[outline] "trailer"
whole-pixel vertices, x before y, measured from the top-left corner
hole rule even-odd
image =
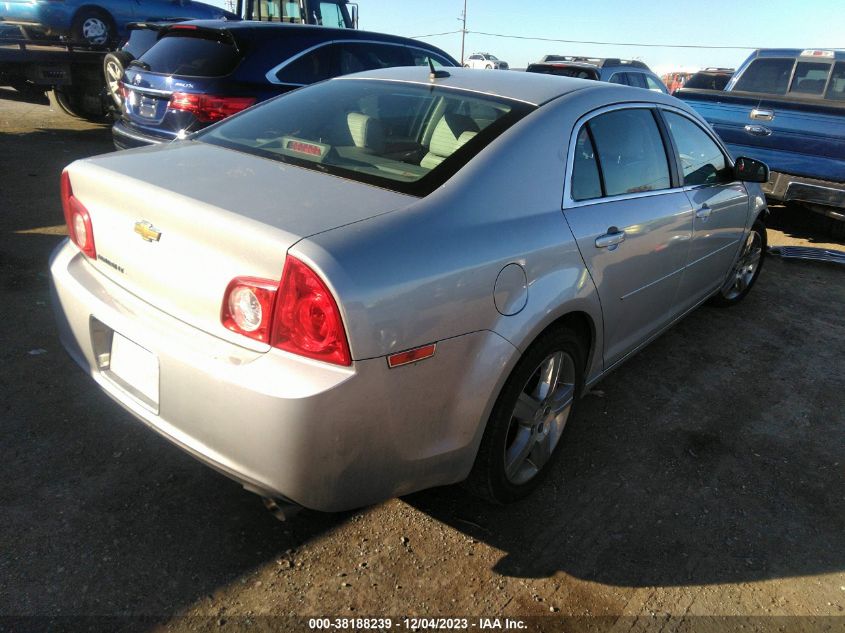
[[[103,120],[107,113],[107,104],[103,98],[103,82],[102,66],[105,49],[44,39],[27,39],[22,31],[18,37],[9,37],[8,29],[0,33],[0,85],[8,85],[31,97],[48,99],[61,110],[71,116],[93,120]]]

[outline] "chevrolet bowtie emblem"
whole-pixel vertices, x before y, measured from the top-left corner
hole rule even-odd
[[[134,232],[140,235],[145,241],[152,242],[160,241],[161,233],[149,221],[137,221],[134,226]]]

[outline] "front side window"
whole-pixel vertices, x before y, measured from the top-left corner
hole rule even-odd
[[[344,16],[339,5],[335,3],[327,2],[319,2],[319,9],[320,15],[316,16],[316,23],[323,26],[335,28],[345,28]]]
[[[594,143],[603,180],[605,195],[610,196],[652,191],[669,188],[671,183],[668,162],[660,133],[651,110],[643,108],[610,111],[596,117],[588,123]]]
[[[675,143],[681,161],[684,181],[685,186],[712,185],[733,181],[731,170],[722,152],[716,143],[702,130],[694,123],[685,117],[671,112],[664,112],[664,116]]]
[[[200,141],[413,195],[426,195],[444,182],[507,128],[535,107],[497,97],[431,86],[358,79],[336,79],[285,94],[214,126],[194,137]]]
[[[824,91],[831,68],[830,63],[804,62],[799,62],[796,67],[792,82],[790,88],[790,93],[796,94],[813,95],[821,95]]]
[[[660,82],[649,75],[642,75],[645,79],[647,86],[649,90],[665,93],[665,88]]]
[[[793,58],[758,58],[752,62],[742,74],[733,89],[739,91],[773,94],[784,95],[787,89],[794,62]]]

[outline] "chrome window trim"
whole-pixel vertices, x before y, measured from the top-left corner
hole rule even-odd
[[[464,87],[439,84],[436,87],[443,90],[450,90],[470,94],[482,95],[494,98],[500,101],[520,103],[536,107],[540,105],[538,103],[514,97],[503,97],[499,94]],[[336,80],[367,81],[376,81],[399,84],[407,84],[409,85],[430,87],[434,84],[412,80],[371,77],[347,76],[340,76],[332,79]]]
[[[577,201],[572,198],[572,186],[571,181],[574,169],[574,157],[579,133],[585,124],[596,117],[609,112],[626,109],[646,109],[655,111],[663,105],[655,102],[626,102],[602,107],[585,114],[577,120],[570,137],[567,153],[562,210],[631,199],[643,198],[677,192],[683,192],[684,187],[672,187],[650,191],[599,197],[581,201]],[[671,170],[667,161],[667,169],[669,171],[671,183]],[[667,160],[675,158],[667,155]],[[655,126],[660,130],[655,121]]]
[[[732,170],[734,169],[734,161],[730,153],[717,135],[706,128],[702,126],[701,122],[687,112],[674,106],[659,104],[658,109],[678,115],[686,119],[692,123],[712,141],[715,143],[722,153],[728,167]],[[682,185],[683,191],[692,191],[701,188],[719,186],[729,186],[743,183],[735,179],[730,181],[719,183],[695,185]],[[683,179],[683,171],[679,165],[681,178]],[[672,141],[674,146],[675,141],[673,137]],[[668,121],[666,124],[668,131]],[[673,148],[677,151],[677,147]]]
[[[304,56],[320,48],[337,44],[347,44],[351,43],[372,44],[401,47],[421,51],[437,59],[447,67],[452,67],[452,64],[438,54],[421,47],[395,42],[388,42],[376,40],[354,39],[337,39],[324,41],[303,50],[293,56],[289,57],[279,64],[269,70],[265,75],[268,82],[275,85],[283,85],[301,87],[309,84],[280,81],[276,75],[287,66]]]

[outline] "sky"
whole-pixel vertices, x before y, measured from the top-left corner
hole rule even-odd
[[[845,0],[709,0],[696,2],[688,0],[523,0],[467,0],[465,56],[475,52],[489,52],[508,62],[511,67],[522,68],[546,54],[565,54],[642,60],[659,74],[674,70],[693,71],[703,67],[738,67],[755,48],[845,48]],[[358,0],[361,29],[419,38],[443,49],[460,61],[462,34],[431,35],[460,30],[464,0]],[[224,7],[226,0],[205,0]],[[570,42],[532,40],[519,38],[543,38]],[[601,44],[573,43],[577,41],[605,42]],[[703,48],[687,48],[668,45],[698,46]]]

